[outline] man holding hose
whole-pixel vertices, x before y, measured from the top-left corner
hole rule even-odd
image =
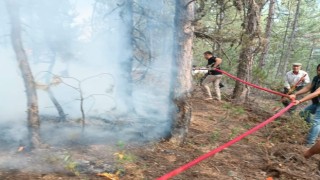
[[[213,99],[209,85],[211,83],[213,84],[216,94],[217,95],[216,100],[221,101],[221,96],[220,87],[222,86],[219,86],[220,82],[221,82],[222,74],[221,72],[214,70],[216,69],[220,69],[220,66],[222,62],[222,59],[217,57],[213,56],[213,53],[209,51],[205,51],[207,52],[204,52],[204,58],[208,61],[207,64],[207,68],[209,68],[208,74],[202,82],[203,90],[207,96],[205,100],[211,100]]]
[[[308,73],[302,70],[301,69],[302,64],[300,63],[293,63],[292,66],[292,70],[286,73],[285,78],[284,89],[284,93],[286,94],[290,94],[296,91],[298,91],[302,89],[305,85],[310,83],[310,79]],[[288,99],[284,98],[282,99],[282,103],[285,107],[289,105],[290,103],[290,101]],[[297,108],[295,107],[293,107],[287,112],[291,113]]]
[[[290,98],[294,100],[295,105],[297,105],[303,102],[310,100],[312,100],[312,104],[307,107],[302,111],[300,113],[305,119],[307,122],[311,124],[311,128],[308,135],[307,140],[307,146],[309,147],[315,144],[320,132],[320,106],[319,102],[320,88],[320,63],[317,67],[317,76],[314,77],[311,84],[309,84],[300,90],[290,95]],[[305,94],[306,93],[310,91],[312,93],[299,100],[295,100],[297,95]]]

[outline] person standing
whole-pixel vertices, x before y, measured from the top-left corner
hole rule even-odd
[[[202,85],[204,88],[205,93],[207,97],[206,98],[205,100],[213,100],[209,84],[212,83],[215,90],[217,96],[216,100],[221,101],[221,94],[219,85],[221,81],[222,75],[222,73],[218,71],[214,70],[216,69],[220,69],[220,64],[222,63],[222,59],[217,57],[213,56],[212,52],[208,51],[204,52],[204,58],[208,61],[207,66],[208,69],[209,67],[208,74],[204,80],[202,81]]]
[[[311,125],[311,127],[308,134],[307,141],[307,147],[309,147],[313,145],[316,141],[320,133],[320,106],[319,102],[320,88],[320,63],[317,67],[317,76],[314,77],[311,84],[309,84],[300,90],[290,95],[290,99],[294,100],[295,105],[297,105],[303,102],[310,100],[312,100],[312,104],[307,107],[302,111],[301,110],[300,115],[304,115],[305,120]],[[304,94],[310,91],[312,93],[308,95],[299,100],[295,100],[296,96]],[[310,115],[313,114],[313,116]]]
[[[286,94],[290,94],[296,91],[298,91],[302,89],[305,85],[310,83],[310,79],[308,73],[302,70],[301,69],[302,64],[300,63],[293,63],[292,66],[292,70],[286,73],[284,87],[284,93]],[[283,98],[282,101],[282,103],[285,107],[289,105],[290,103],[291,102],[287,99]],[[293,107],[287,112],[291,113],[297,108],[295,107]],[[301,81],[300,82],[300,83],[297,82]]]

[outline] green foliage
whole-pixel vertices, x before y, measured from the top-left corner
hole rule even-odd
[[[274,121],[277,123],[276,126],[271,129],[269,133],[270,139],[274,142],[284,142],[282,141],[293,143],[305,144],[305,135],[309,133],[308,132],[310,128],[310,124],[306,123],[306,121],[297,114],[293,114],[288,120],[284,121]]]
[[[137,158],[134,154],[128,153],[127,153],[123,151],[124,152],[115,153],[116,157],[116,159],[118,162],[119,163],[126,163],[135,162]]]
[[[220,139],[221,133],[216,131],[217,132],[213,132],[210,137],[210,142],[216,142]]]
[[[127,153],[125,150],[125,142],[124,142],[120,140],[116,144],[116,146],[119,152],[118,152],[114,154],[118,163],[123,164],[121,163],[134,162],[136,160],[136,156],[130,153]]]
[[[73,160],[71,155],[69,154],[68,154],[64,157],[63,162],[64,160],[64,165],[65,169],[73,173],[77,176],[81,175],[80,174],[80,173],[77,169],[78,164]]]
[[[265,83],[266,79],[267,81],[268,76],[268,72],[265,71],[265,70],[258,67],[254,67],[253,72],[253,77],[255,77],[255,81],[259,83],[260,84]]]
[[[123,149],[124,149],[125,145],[125,143],[123,141],[119,140],[116,145],[118,148]]]
[[[243,127],[248,130],[249,129],[251,128],[251,125],[249,124],[244,124]]]
[[[225,103],[223,106],[223,108],[227,109],[232,113],[230,114],[236,116],[243,115],[246,113],[246,112],[243,107],[239,106],[235,106],[234,104],[229,103]]]
[[[240,42],[245,43],[245,39],[243,35],[243,12],[237,10],[231,1],[205,1],[205,15],[200,21],[196,23],[195,31],[197,37],[194,42],[194,60],[193,64],[200,66],[207,64],[202,55],[203,51],[212,50],[216,56],[223,58],[222,68],[227,71],[236,74],[237,70],[237,65],[240,60],[239,55],[241,50],[241,46]],[[277,89],[282,86],[283,76],[276,76],[278,71],[282,72],[284,67],[280,63],[284,58],[288,44],[288,40],[292,31],[293,20],[296,12],[297,1],[283,0],[275,4],[275,12],[270,41],[270,47],[269,52],[266,57],[266,65],[262,68],[258,66],[261,52],[257,51],[254,57],[254,66],[252,70],[252,79],[255,81],[265,85],[270,88]],[[297,26],[293,42],[288,55],[289,61],[286,70],[289,71],[293,62],[301,62],[303,65],[302,69],[306,70],[307,66],[310,76],[316,75],[315,66],[320,63],[320,49],[319,45],[320,39],[320,2],[315,0],[307,1],[301,0],[300,9]],[[265,43],[264,34],[268,17],[269,3],[266,3],[261,12],[260,26],[261,30],[260,39],[257,43],[257,48]],[[226,3],[225,9],[221,15],[221,6],[220,2]],[[206,35],[211,38],[200,36],[197,33],[201,33]],[[222,14],[222,25],[219,24],[220,18]],[[313,53],[311,55],[311,49],[314,49]],[[287,30],[287,24],[289,25]]]
[[[241,130],[239,127],[235,127],[231,129],[231,134],[229,134],[229,138],[230,140],[233,139],[238,135],[240,135],[238,134],[242,131]]]

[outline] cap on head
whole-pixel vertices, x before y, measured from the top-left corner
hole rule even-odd
[[[302,64],[300,63],[294,63],[291,65],[296,66],[302,66]]]

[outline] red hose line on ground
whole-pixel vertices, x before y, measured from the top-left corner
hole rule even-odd
[[[273,121],[277,118],[283,114],[293,106],[294,106],[294,103],[292,101],[288,106],[283,109],[270,118],[263,122],[259,124],[253,128],[242,134],[230,141],[207,153],[188,163],[172,171],[157,179],[158,180],[166,180],[188,169],[202,161],[212,156],[226,148],[239,141],[245,137],[255,132],[265,126],[269,123]]]
[[[237,77],[226,72],[219,69],[216,69],[214,70],[222,73],[230,77],[231,78],[232,78],[245,84],[261,90],[274,94],[281,96],[288,97],[290,96],[287,94],[285,94],[275,91],[265,88],[259,86],[243,80]]]

